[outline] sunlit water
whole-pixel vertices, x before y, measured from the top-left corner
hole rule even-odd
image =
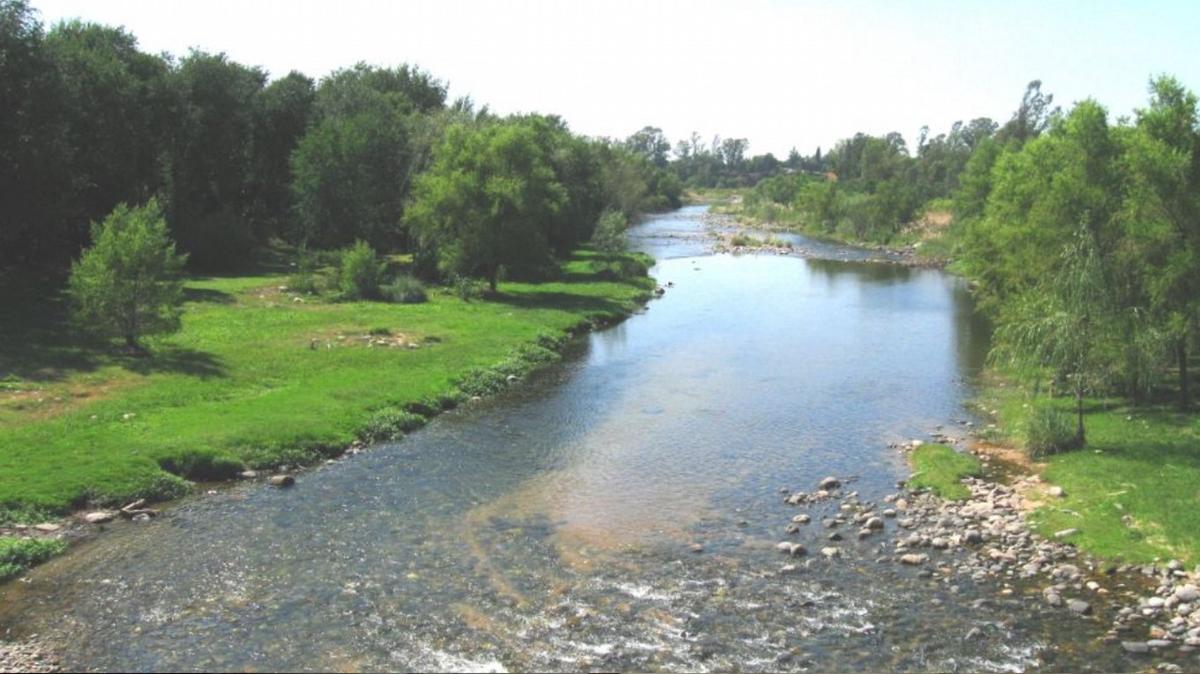
[[[997,594],[999,587],[918,579],[915,570],[874,561],[887,538],[840,543],[847,556],[838,562],[791,560],[773,550],[795,509],[781,504],[780,486],[809,489],[824,475],[852,476],[864,499],[880,499],[908,470],[887,441],[925,435],[934,426],[965,418],[962,406],[986,340],[960,282],[942,272],[881,264],[764,256],[707,256],[700,206],[652,219],[630,234],[634,245],[659,257],[653,274],[674,286],[646,312],[577,343],[564,362],[498,398],[445,415],[404,440],[302,475],[289,491],[247,484],[183,504],[152,523],[121,525],[0,593],[0,622],[18,632],[59,636],[71,667],[117,670],[614,670],[977,670],[1130,668],[1111,647],[1094,643],[1100,627]],[[821,548],[822,527],[811,526],[793,539]],[[837,503],[810,510],[817,521]],[[834,258],[867,255],[840,248]]]

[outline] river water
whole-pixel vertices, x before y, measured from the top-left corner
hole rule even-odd
[[[936,425],[956,426],[987,344],[962,283],[942,272],[860,261],[878,254],[802,241],[807,250],[832,257],[708,255],[701,206],[653,218],[631,231],[632,245],[657,256],[656,278],[674,285],[645,312],[575,343],[563,363],[493,399],[449,413],[404,439],[301,475],[289,491],[248,483],[179,505],[154,522],[122,525],[2,589],[0,627],[58,638],[69,667],[114,670],[805,670],[1109,670],[1130,668],[1111,647],[1095,643],[1101,627],[999,595],[999,587],[917,578],[916,570],[874,561],[889,535],[840,543],[842,560],[790,559],[774,550],[795,509],[782,503],[780,487],[811,490],[824,475],[849,476],[864,499],[880,499],[909,471],[888,441],[926,436]],[[819,550],[824,532],[812,525],[791,539]]]

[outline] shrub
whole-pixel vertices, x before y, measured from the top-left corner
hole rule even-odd
[[[26,569],[64,551],[68,545],[63,541],[55,539],[23,539],[4,537],[0,539],[0,581],[6,580],[17,575]]]
[[[359,434],[362,439],[367,442],[376,442],[385,441],[397,437],[403,433],[418,429],[428,421],[425,417],[408,411],[392,408],[388,408],[377,412],[372,416]]]
[[[1031,456],[1037,457],[1078,448],[1078,441],[1074,419],[1071,414],[1049,405],[1044,404],[1035,406],[1029,419],[1027,432],[1026,445]]]
[[[342,295],[348,299],[370,299],[379,297],[381,280],[386,265],[379,261],[376,252],[365,242],[360,240],[343,252],[340,260],[339,285]]]
[[[174,245],[169,239],[163,214],[156,201],[152,200],[143,206],[134,209],[120,203],[103,222],[92,226],[93,244],[72,267],[68,287],[74,321],[83,331],[124,338],[128,348],[137,349],[142,335],[177,331],[181,326],[183,291],[179,276],[187,255],[176,255]]]
[[[626,247],[626,231],[628,224],[628,219],[624,213],[620,211],[607,210],[601,214],[592,237],[592,244],[598,250],[605,252],[623,252]]]
[[[288,279],[287,285],[290,290],[300,293],[313,295],[319,293],[320,289],[319,279],[316,273],[317,265],[317,256],[302,245],[297,251],[296,270]]]
[[[159,464],[162,469],[174,475],[195,481],[212,481],[230,479],[242,469],[242,463],[231,458],[204,451],[187,451],[178,456],[160,459]]]
[[[455,275],[451,280],[451,286],[455,294],[465,301],[482,298],[487,290],[487,284],[479,279],[473,279],[467,276]]]
[[[426,290],[422,282],[412,276],[406,275],[400,275],[389,285],[383,288],[383,297],[392,302],[406,304],[415,304],[427,301],[427,295]]]

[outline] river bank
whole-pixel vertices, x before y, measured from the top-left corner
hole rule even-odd
[[[17,344],[0,369],[10,372],[0,393],[0,540],[12,544],[9,577],[38,560],[20,549],[48,541],[79,541],[117,519],[147,520],[158,512],[147,505],[195,493],[194,484],[230,480],[265,480],[356,453],[366,446],[413,430],[441,412],[507,388],[558,357],[570,337],[623,319],[656,294],[644,261],[625,266],[642,269],[642,275],[623,276],[612,272],[623,257],[580,251],[564,267],[562,280],[536,284],[508,282],[494,298],[470,301],[436,290],[426,304],[326,303],[286,290],[286,275],[191,280],[186,284],[188,298],[181,335],[153,343],[154,358],[132,361],[76,342],[56,321],[56,305],[40,298],[21,297],[6,306],[5,343]]]

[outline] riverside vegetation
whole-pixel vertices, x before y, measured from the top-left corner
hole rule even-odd
[[[415,66],[379,67],[360,64],[315,80],[296,72],[270,82],[265,72],[198,49],[181,58],[141,52],[135,37],[122,29],[71,20],[46,30],[25,0],[0,0],[0,31],[5,57],[0,89],[21,93],[0,119],[0,192],[26,196],[7,205],[0,247],[0,518],[9,537],[0,537],[0,568],[6,577],[58,550],[52,524],[40,532],[27,525],[81,508],[180,497],[198,481],[230,478],[247,469],[310,464],[358,440],[381,440],[414,428],[439,411],[500,389],[552,359],[568,333],[623,317],[652,294],[647,257],[625,254],[614,231],[648,211],[679,206],[681,187],[674,174],[639,154],[630,143],[578,136],[557,116],[497,116],[466,98],[448,103],[444,84]]]

